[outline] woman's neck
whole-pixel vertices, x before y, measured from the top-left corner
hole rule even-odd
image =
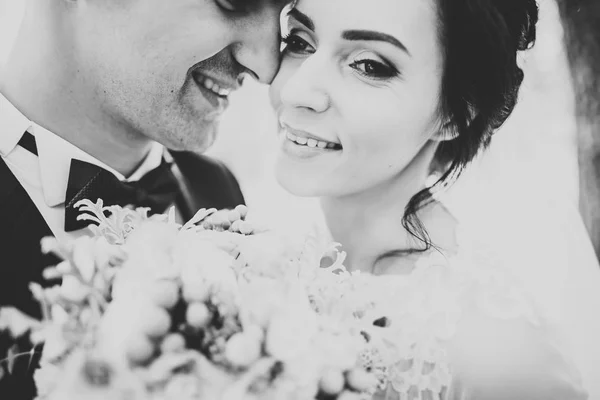
[[[364,191],[347,196],[322,198],[321,203],[328,227],[335,241],[341,243],[348,254],[347,265],[351,270],[359,270],[372,272],[378,259],[387,253],[414,248],[415,244],[414,238],[402,227],[402,219],[407,205],[414,195],[425,188],[425,183],[429,173],[429,167],[436,147],[435,143],[429,142],[406,168],[394,177]]]
[[[10,56],[0,72],[0,92],[30,120],[63,138],[126,176],[130,175],[145,158],[151,148],[151,141],[139,134],[128,129],[127,125],[104,113],[99,105],[100,101],[92,82],[79,74],[68,38],[61,40],[66,35],[65,26],[69,24],[49,2],[47,7],[39,7],[46,2],[36,2],[34,7],[27,7],[23,21]]]

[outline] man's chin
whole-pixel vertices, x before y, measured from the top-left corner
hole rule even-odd
[[[177,151],[183,151],[199,153],[203,153],[209,149],[215,142],[217,134],[217,126],[203,126],[201,130],[197,130],[190,132],[183,136],[179,132],[175,140],[169,140],[168,143],[161,143],[170,150]]]

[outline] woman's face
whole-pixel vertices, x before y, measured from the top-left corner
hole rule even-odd
[[[289,14],[286,43],[280,70],[271,87],[271,102],[279,117],[281,146],[276,169],[278,181],[293,194],[305,196],[341,196],[359,193],[402,174],[427,142],[436,137],[440,126],[439,108],[443,65],[442,51],[438,38],[438,17],[434,0],[301,0]]]

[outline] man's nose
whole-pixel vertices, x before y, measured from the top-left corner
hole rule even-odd
[[[280,63],[280,47],[281,43],[280,34],[280,24],[279,13],[274,11],[270,11],[259,17],[253,18],[251,22],[244,24],[240,27],[239,40],[233,50],[233,55],[238,63],[244,67],[246,72],[250,74],[261,83],[270,84],[277,73]]]

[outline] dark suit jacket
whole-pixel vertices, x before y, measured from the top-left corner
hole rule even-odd
[[[57,262],[52,256],[41,254],[40,241],[43,237],[52,235],[51,231],[36,207],[4,162],[0,158],[0,307],[12,306],[36,318],[40,318],[40,306],[32,297],[28,287],[30,282],[37,282],[47,287],[57,283],[42,280],[42,272],[44,268]],[[233,174],[223,165],[207,157],[185,152],[172,152],[175,171],[182,191],[176,201],[177,208],[186,220],[192,217],[199,208],[232,208],[245,202],[239,186]],[[30,357],[26,356],[18,359],[9,375],[6,362],[0,362],[0,400],[30,400],[36,397],[32,377],[37,361],[30,363]],[[0,332],[0,360],[4,360],[8,349],[15,343],[7,334]],[[18,344],[21,349],[29,347],[25,337]]]

